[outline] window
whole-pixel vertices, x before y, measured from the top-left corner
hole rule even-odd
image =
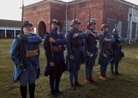
[[[0,38],[5,38],[5,30],[0,30]]]
[[[16,36],[20,34],[20,30],[16,30]]]
[[[79,5],[80,8],[85,7],[86,7],[86,2],[81,2]]]
[[[37,6],[35,6],[34,8],[33,6],[33,11],[36,11],[37,10]]]
[[[128,5],[124,4],[124,9],[127,10],[128,10]]]

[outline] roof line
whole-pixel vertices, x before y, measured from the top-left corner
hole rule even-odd
[[[125,0],[112,0],[118,2],[129,5],[129,6],[133,6],[134,5],[137,9],[138,7],[138,5],[135,4],[127,1]]]
[[[0,20],[5,21],[11,21],[22,22],[20,20],[16,20],[4,19],[0,19]]]
[[[25,6],[25,10],[27,8],[33,7],[38,5],[43,4],[50,2],[55,2],[63,4],[67,4],[68,2],[68,4],[80,2],[85,1],[83,2],[87,1],[91,1],[89,0],[78,0],[67,2],[62,1],[58,0],[45,0],[38,2]],[[123,2],[121,3],[127,4],[131,6],[133,6],[133,5],[137,7],[138,9],[138,5],[135,4],[127,1],[125,0],[112,0],[118,2]]]
[[[27,5],[24,7],[25,9],[28,8],[42,4],[44,4],[50,2],[55,2],[63,4],[66,4],[68,2],[65,2],[57,0],[45,0],[38,2],[28,5]],[[20,6],[20,8],[21,8],[21,7]]]

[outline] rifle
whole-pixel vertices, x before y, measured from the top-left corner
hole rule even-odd
[[[84,16],[84,31],[85,29],[85,14]]]
[[[86,29],[88,29],[88,33],[90,28],[90,23],[91,15],[89,10],[89,27]],[[88,34],[88,41],[87,39],[88,43],[87,41],[88,44],[88,48],[90,45],[90,36]],[[90,48],[88,50],[90,53]]]
[[[74,19],[74,25],[73,30],[73,34],[75,34],[75,25],[76,13],[76,9],[75,7]]]
[[[116,22],[116,26],[115,28],[117,31],[117,26],[119,18],[119,15]]]
[[[74,33],[75,35],[75,25],[76,13],[76,9],[75,7],[74,19],[74,23],[73,28],[72,32],[73,30],[72,37]],[[72,38],[71,42],[72,54],[74,54],[73,51],[73,40],[75,39]]]
[[[50,43],[50,47],[51,57],[52,62],[55,63],[54,53],[53,52],[52,43]],[[50,8],[50,37],[52,38],[51,25],[52,18],[51,20],[52,17],[52,15],[51,6]]]
[[[20,61],[23,65],[24,56],[24,52],[23,48],[24,50],[23,44],[23,40],[20,39],[20,48],[18,52],[19,57],[20,59]],[[21,23],[21,28],[20,35],[23,34],[24,34],[23,29],[23,22],[24,8],[24,0],[22,0],[22,10]],[[25,68],[25,65],[24,66]]]
[[[89,30],[90,28],[90,21],[91,15],[89,10],[89,12]]]
[[[113,49],[115,58],[117,56],[115,47],[115,43],[113,43]],[[115,29],[115,33],[116,33],[117,27],[117,25],[119,17],[118,16],[116,23]],[[114,33],[114,37],[115,39],[115,35]]]

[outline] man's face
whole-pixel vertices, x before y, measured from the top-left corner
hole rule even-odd
[[[26,26],[23,28],[23,32],[24,31],[32,32],[32,27],[30,26]]]
[[[107,33],[109,32],[109,27],[107,27],[102,30]]]
[[[116,32],[115,35],[118,35],[119,32]]]
[[[90,29],[95,29],[95,25],[97,24],[91,24],[90,27]]]
[[[58,29],[58,25],[56,23],[52,23],[51,28],[52,30],[57,31]]]
[[[75,24],[75,29],[79,29],[80,24]]]

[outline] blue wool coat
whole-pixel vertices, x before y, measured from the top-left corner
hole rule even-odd
[[[24,56],[25,56],[23,61],[25,66],[26,66],[26,67],[30,65],[31,62],[32,64],[32,62],[38,67],[38,71],[37,78],[39,78],[40,71],[39,58],[38,56],[30,57],[26,57],[25,50],[31,51],[37,49],[38,49],[38,45],[42,42],[42,38],[41,37],[37,35],[32,35],[34,36],[26,36],[28,37],[28,41],[24,41],[23,44]],[[13,42],[11,46],[11,50],[10,51],[11,57],[14,63],[14,68],[13,81],[16,82],[18,81],[16,80],[18,80],[21,73],[24,69],[19,69],[17,66],[18,63],[20,63],[20,61],[19,57],[17,53],[20,48],[20,43],[19,34],[17,37]]]
[[[94,36],[90,34],[90,36],[89,34],[87,39],[85,39],[85,52],[87,50],[91,53],[92,53],[94,58],[87,56],[87,53],[86,56],[86,62],[90,62],[86,64],[91,65],[93,61],[94,63],[97,56],[98,50],[98,49],[96,45],[93,45],[89,46],[89,42],[93,43],[97,43],[97,41],[95,41],[100,39],[100,35],[98,35],[96,31],[94,31],[90,30],[97,35],[96,36],[95,38]],[[89,31],[85,32],[88,33],[88,32]]]
[[[46,32],[44,40],[44,44],[45,54],[47,59],[47,63],[45,69],[44,75],[47,76],[48,76],[51,70],[51,69],[55,68],[51,66],[50,67],[49,62],[52,62],[51,59],[50,45],[49,41],[50,35],[51,34],[47,33]],[[53,38],[55,39],[56,43],[54,44],[52,44],[52,46],[65,45],[67,44],[67,41],[63,34],[61,32],[59,34],[54,34],[56,33],[51,32],[53,33]],[[59,64],[61,59],[64,61],[64,54],[63,50],[61,50],[57,52],[54,52],[55,64],[55,66]],[[61,36],[61,39],[59,35],[60,34]]]
[[[103,34],[105,34],[105,36],[107,39],[111,39],[111,42],[105,42],[105,46],[108,45],[112,45],[113,42],[115,42],[115,38],[112,37],[107,33],[102,32],[100,35],[99,46],[100,46],[100,50],[99,54],[98,63],[99,64],[101,65],[105,63],[105,59],[107,59],[103,57],[103,53],[106,53],[104,49],[103,40]],[[108,56],[110,56],[110,57],[114,55],[114,53],[113,49],[107,49]],[[109,59],[109,61],[110,61],[110,60]]]
[[[66,34],[65,36],[68,41],[67,45],[66,46],[67,50],[66,55],[66,62],[67,70],[69,71],[74,67],[72,66],[76,66],[77,65],[73,65],[77,63],[73,63],[75,62],[70,59],[70,55],[74,55],[75,59],[82,57],[81,62],[84,63],[85,61],[85,53],[83,47],[84,46],[80,46],[77,48],[73,47],[73,51],[72,49],[71,45],[72,47],[71,43],[73,32],[71,29],[69,29]],[[79,37],[75,38],[73,41],[73,43],[81,44],[85,41],[84,40],[83,38],[87,38],[88,36],[88,34],[80,30],[75,29],[75,33],[78,33],[79,35]],[[77,70],[80,68],[80,64],[77,69],[76,67],[76,71]]]
[[[116,50],[115,49],[116,57],[113,57],[111,61],[112,65],[113,64],[117,62],[120,62],[118,61],[116,60],[120,60],[122,59],[117,59],[119,55],[120,56],[122,57],[120,58],[124,57],[124,52],[120,49]],[[114,36],[111,37],[115,38],[114,47],[114,48],[118,48],[121,47],[121,42],[124,42],[125,41],[124,38],[117,36],[112,35]]]

